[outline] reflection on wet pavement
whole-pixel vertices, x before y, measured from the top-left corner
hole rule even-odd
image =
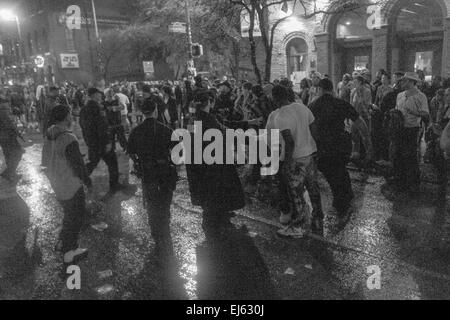
[[[133,177],[128,178],[131,185],[137,185],[137,191],[118,194],[108,201],[104,212],[94,217],[109,224],[109,228],[102,233],[86,227],[81,238],[82,246],[90,249],[89,258],[80,264],[82,272],[82,290],[70,292],[65,285],[60,254],[55,252],[62,217],[62,213],[40,164],[40,145],[36,144],[28,147],[19,169],[23,177],[15,189],[1,181],[0,216],[0,299],[427,299],[450,298],[450,270],[448,245],[445,241],[448,230],[448,219],[444,200],[436,199],[434,187],[426,186],[421,196],[415,199],[398,197],[388,200],[383,188],[383,179],[352,172],[356,197],[354,215],[344,230],[337,232],[327,228],[325,239],[313,237],[303,240],[283,240],[276,237],[277,211],[249,198],[248,207],[233,219],[235,226],[225,238],[206,238],[201,227],[201,211],[190,204],[187,181],[182,177],[179,183],[172,211],[171,233],[174,255],[162,263],[156,258],[146,212],[143,207],[139,182]],[[378,265],[382,271],[382,290],[367,290],[367,266]],[[93,174],[97,199],[103,196],[108,184],[105,167],[101,165]],[[331,202],[328,186],[321,180],[324,208],[330,208]],[[113,274],[105,278],[99,278],[98,272],[109,271]],[[330,213],[326,219],[332,221],[333,217]],[[122,162],[121,170],[128,165]]]

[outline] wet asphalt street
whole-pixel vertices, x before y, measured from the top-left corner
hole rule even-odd
[[[278,214],[276,210],[252,197],[248,198],[248,206],[233,218],[234,228],[227,237],[220,239],[206,239],[201,227],[201,210],[191,205],[185,173],[180,167],[181,179],[174,197],[171,226],[175,257],[168,266],[162,267],[157,261],[145,211],[142,205],[140,184],[134,177],[123,174],[120,179],[131,184],[128,191],[117,194],[106,202],[105,210],[96,217],[110,225],[106,231],[99,232],[87,226],[81,237],[81,246],[89,248],[89,257],[80,263],[81,273],[81,289],[72,291],[66,288],[60,254],[55,251],[62,218],[62,211],[40,166],[42,143],[34,136],[26,146],[26,152],[19,168],[22,178],[15,187],[0,179],[0,299],[273,299],[450,299],[450,226],[445,197],[437,198],[437,188],[432,184],[424,184],[420,196],[415,198],[395,197],[383,188],[384,178],[355,172],[351,173],[356,196],[355,211],[348,225],[337,231],[332,215],[327,213],[325,238],[311,237],[301,240],[287,240],[276,237]],[[102,163],[94,173],[95,197],[99,199],[106,194],[108,180],[105,167]],[[369,290],[367,280],[371,275],[366,268],[371,266],[378,266],[381,272],[381,289]],[[325,182],[321,179],[324,209],[326,213],[331,211],[331,195]],[[127,157],[120,153],[120,172],[127,173],[129,169]],[[4,168],[4,158],[0,151],[0,167]],[[111,271],[107,276],[98,272]]]

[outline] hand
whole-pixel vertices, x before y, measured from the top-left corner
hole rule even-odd
[[[248,121],[248,124],[251,126],[258,126],[262,125],[263,121],[263,120],[262,116],[261,118],[255,119]]]

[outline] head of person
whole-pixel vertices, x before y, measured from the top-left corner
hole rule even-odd
[[[59,94],[59,88],[55,86],[53,86],[49,88],[49,92],[48,93],[49,97],[54,98],[56,98]]]
[[[438,89],[436,92],[436,99],[438,103],[446,103],[446,104],[450,103],[450,91],[448,91],[449,94],[447,98],[447,90],[443,89]]]
[[[262,87],[263,86],[257,85],[256,85],[252,87],[252,93],[255,98],[258,98],[263,96],[264,95],[264,91]]]
[[[312,75],[311,81],[312,79],[312,84],[315,88],[316,87],[318,86],[321,79],[322,79],[322,75],[318,72],[314,72]]]
[[[146,118],[152,118],[156,119],[158,116],[158,111],[156,99],[145,99],[145,100],[142,105],[141,110],[141,111]]]
[[[303,89],[309,89],[310,87],[308,80],[305,78],[301,80],[300,84],[300,88]]]
[[[397,85],[399,85],[400,82],[404,75],[404,72],[398,71],[394,73],[392,78],[392,82]]]
[[[102,89],[106,87],[106,81],[103,79],[101,79],[97,81],[96,86],[98,88]]]
[[[234,88],[236,85],[236,79],[233,78],[229,80],[229,82],[232,88]]]
[[[246,82],[245,84],[244,82],[243,89],[243,93],[247,95],[250,94],[253,87],[252,83],[248,82]]]
[[[350,74],[344,74],[342,79],[343,83],[347,84],[348,83],[352,80],[352,78]]]
[[[284,78],[280,81],[280,85],[282,85],[286,87],[287,88],[292,88],[292,86],[290,80],[286,78]]]
[[[274,103],[278,109],[285,105],[289,104],[289,96],[288,89],[284,86],[280,85],[276,85],[272,90],[272,96]]]
[[[219,93],[222,94],[228,94],[232,89],[231,84],[227,81],[223,81],[225,82],[220,83],[218,87]]]
[[[355,70],[352,74],[353,81],[354,79],[355,81],[357,77],[361,75],[360,72],[356,71]]]
[[[70,128],[72,124],[72,121],[70,107],[62,105],[57,105],[51,112],[51,117],[55,124],[59,126],[61,126],[65,128]]]
[[[203,80],[201,76],[200,75],[196,75],[198,76],[195,76],[194,80],[196,88],[197,87],[202,87],[203,83]]]
[[[387,72],[383,69],[379,69],[379,70],[376,74],[376,78],[379,80],[381,80],[382,76],[387,74]]]
[[[115,84],[112,86],[112,91],[113,89],[114,93],[118,94],[116,93],[121,93],[120,87],[121,88],[119,84]]]
[[[381,81],[382,85],[387,86],[389,86],[391,84],[391,80],[389,75],[387,74],[383,74],[381,77]]]
[[[144,99],[146,99],[150,97],[152,93],[152,89],[150,85],[143,85],[143,86],[142,90]]]
[[[193,104],[196,110],[196,112],[200,112],[201,111],[209,113],[211,109],[212,109],[214,105],[214,101],[215,97],[214,98],[214,93],[209,90],[205,89],[204,89],[197,92],[194,97]]]
[[[417,70],[416,74],[417,74],[420,80],[420,81],[424,82],[425,80],[425,75],[424,71],[420,70]]]
[[[401,81],[401,86],[402,90],[408,90],[412,89],[418,85],[420,82],[421,84],[421,80],[418,74],[413,72],[406,72],[404,76]]]
[[[172,88],[169,86],[164,86],[162,89],[162,93],[165,98],[168,98],[172,96]]]
[[[441,76],[434,76],[432,80],[432,82],[433,86],[437,87],[441,87],[442,85],[442,81],[443,81]]]
[[[112,101],[114,97],[114,91],[110,88],[111,89],[107,89],[105,92],[105,99],[108,101]]]
[[[354,81],[356,89],[357,88],[362,88],[366,82],[365,78],[361,75],[359,75]]]
[[[95,88],[90,88],[88,91],[88,95],[89,99],[98,103],[101,103],[102,101],[102,93],[99,89]]]
[[[333,82],[329,79],[323,79],[319,82],[318,89],[319,95],[322,96],[326,94],[333,94],[334,86],[333,87]]]

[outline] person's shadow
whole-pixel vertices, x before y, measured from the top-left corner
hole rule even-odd
[[[276,291],[272,283],[269,271],[265,263],[263,258],[249,235],[246,226],[239,229],[230,226],[226,231],[212,230],[206,233],[206,241],[197,247],[197,263],[198,299],[203,300],[270,300],[279,299],[276,294]]]

